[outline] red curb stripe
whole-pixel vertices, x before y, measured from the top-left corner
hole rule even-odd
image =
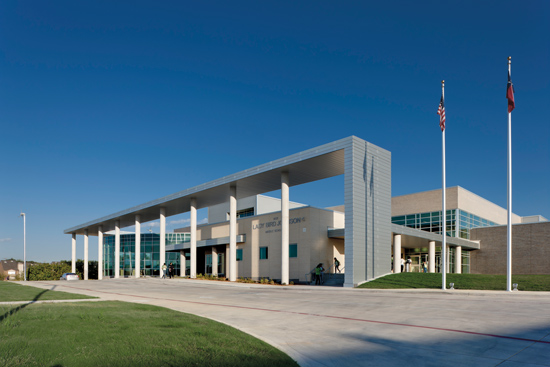
[[[146,299],[151,299],[193,304],[244,309],[260,311],[293,314],[316,317],[320,317],[370,323],[390,325],[434,330],[474,335],[529,342],[536,343],[550,344],[550,341],[537,340],[503,335],[491,334],[470,331],[424,326],[390,322],[364,319],[351,318],[347,317],[317,314],[292,311],[277,310],[253,307],[219,304],[203,302],[160,298],[136,295],[94,290],[68,286],[65,287],[81,290],[87,290],[91,292],[120,295]]]

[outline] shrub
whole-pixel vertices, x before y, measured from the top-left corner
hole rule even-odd
[[[50,264],[46,263],[38,264],[28,268],[28,280],[32,281],[43,280],[59,280],[61,276],[65,273],[71,272],[71,266],[65,263],[54,263]]]

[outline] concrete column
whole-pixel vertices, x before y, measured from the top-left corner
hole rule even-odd
[[[236,281],[236,269],[237,265],[236,260],[236,236],[237,232],[236,227],[236,210],[237,206],[236,191],[236,186],[230,186],[230,225],[229,230],[230,242],[229,247],[230,245],[229,258],[230,258],[229,265],[230,263],[229,272],[229,281]]]
[[[141,224],[140,219],[141,221],[140,215],[135,215],[135,270],[135,277],[140,279],[141,252]]]
[[[281,284],[285,285],[289,284],[289,214],[289,172],[281,172],[281,215],[282,219],[281,228],[282,241],[281,239],[282,251]]]
[[[429,248],[428,253],[429,251],[428,258],[428,272],[431,273],[435,273],[435,241],[430,241],[429,244]]]
[[[395,234],[394,237],[394,273],[401,273],[401,235],[399,234]]]
[[[166,262],[165,250],[166,228],[166,211],[164,207],[160,207],[160,232],[159,234],[160,238],[159,257],[160,261],[159,266],[159,272],[161,278],[162,276],[162,267]]]
[[[191,232],[190,237],[190,278],[196,278],[197,256],[196,257],[197,237],[197,213],[196,208],[197,204],[195,198],[192,198],[190,205],[190,227]]]
[[[115,260],[114,279],[119,278],[120,274],[120,221],[116,219],[115,224]]]
[[[100,226],[98,226],[98,280],[102,280],[103,278],[104,261],[103,256],[103,228],[100,224]]]
[[[72,273],[76,273],[76,233],[72,233],[72,248],[71,267],[71,271]]]
[[[89,234],[88,229],[85,229],[84,232],[84,280],[88,280],[88,274],[89,266],[88,268],[89,252]]]
[[[185,277],[186,267],[186,261],[185,252],[182,250],[180,250],[180,275],[181,277]]]
[[[462,249],[461,251],[461,246],[457,246],[455,249],[455,273],[460,274],[461,272],[462,266],[461,259],[461,255]]]
[[[215,246],[213,246],[212,249],[212,274],[213,276],[217,276],[218,274],[218,255],[217,250]]]

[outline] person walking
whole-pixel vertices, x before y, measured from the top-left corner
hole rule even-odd
[[[334,259],[335,273],[337,270],[340,274],[341,270],[339,269],[340,263],[337,259],[336,256]]]
[[[174,267],[173,263],[170,263],[169,267],[168,268],[169,274],[169,278],[172,279],[174,275]]]
[[[164,263],[162,267],[162,279],[165,279],[166,277],[166,273],[167,267],[165,263]]]

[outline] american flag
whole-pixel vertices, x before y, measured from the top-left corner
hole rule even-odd
[[[442,133],[445,129],[445,120],[446,120],[445,116],[445,112],[444,99],[443,95],[442,95],[438,109],[437,114],[440,115],[440,121],[439,125],[441,129]]]

